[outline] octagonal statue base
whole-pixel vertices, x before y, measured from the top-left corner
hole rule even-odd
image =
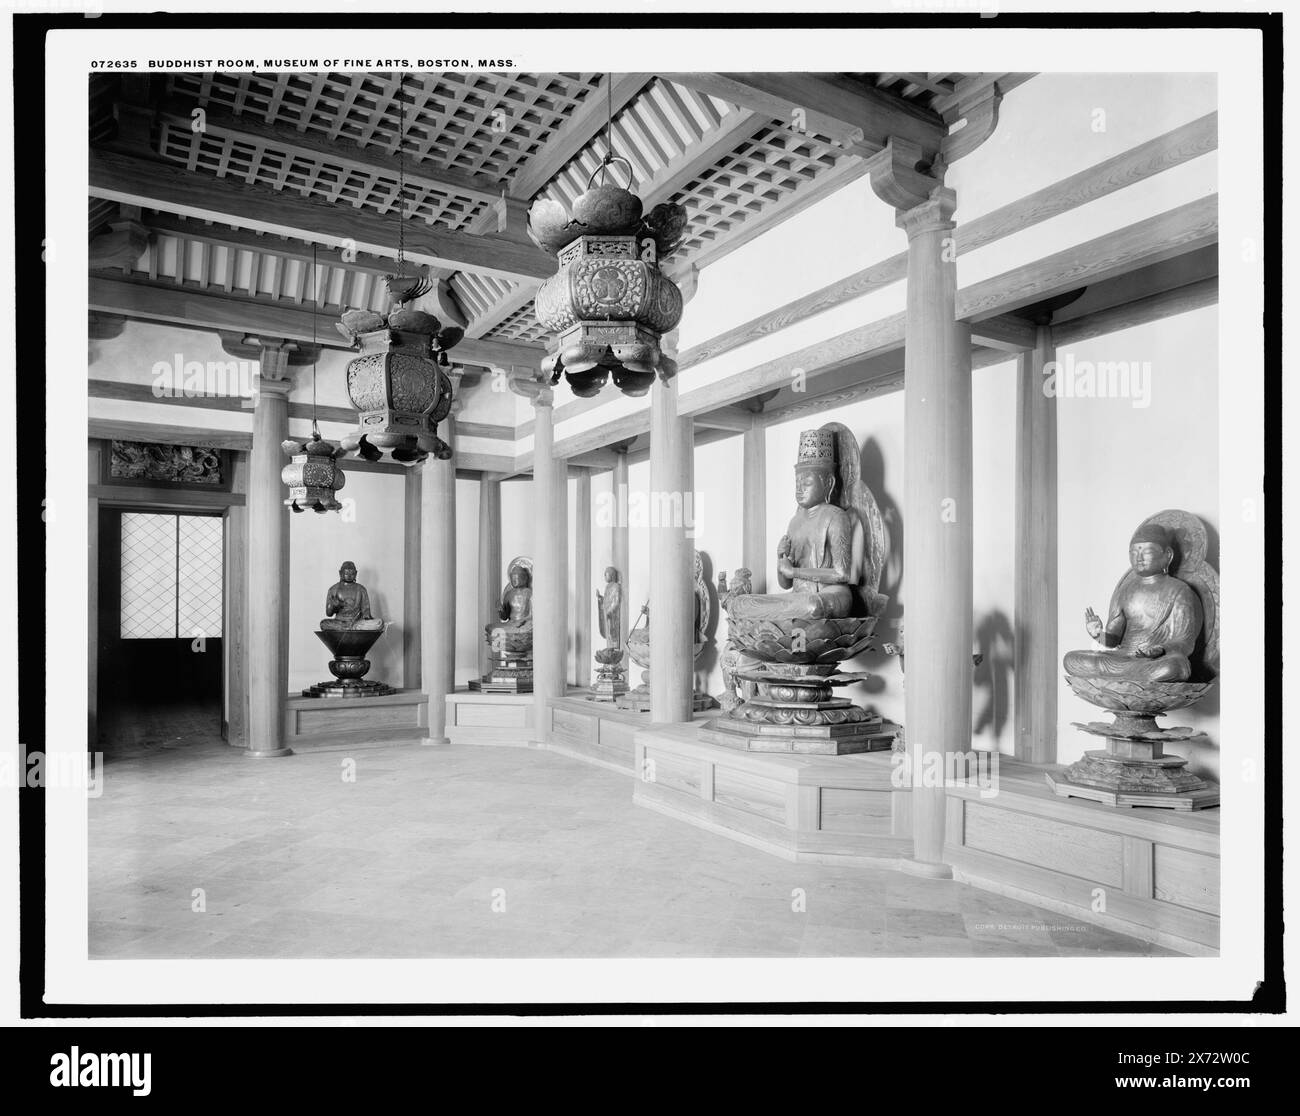
[[[1083,798],[1114,807],[1157,807],[1185,810],[1219,806],[1220,788],[1186,770],[1187,759],[1163,753],[1163,741],[1194,739],[1198,735],[1188,728],[1159,728],[1155,713],[1116,710],[1114,723],[1074,723],[1077,729],[1106,739],[1106,750],[1090,750],[1059,776],[1045,775],[1048,784],[1057,796]]]

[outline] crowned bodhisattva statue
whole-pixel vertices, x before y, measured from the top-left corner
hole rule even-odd
[[[327,590],[324,618],[320,621],[317,635],[334,656],[328,665],[334,681],[316,684],[301,692],[308,697],[369,697],[397,693],[395,689],[381,682],[364,679],[372,664],[364,657],[385,630],[384,620],[372,616],[369,595],[365,587],[357,582],[357,567],[352,561],[344,561],[339,570],[339,581]]]
[[[1207,532],[1198,517],[1173,508],[1155,514],[1138,526],[1129,543],[1129,567],[1115,588],[1104,622],[1090,607],[1085,610],[1085,629],[1101,647],[1067,652],[1063,662],[1067,682],[1078,697],[1114,713],[1114,722],[1076,724],[1082,731],[1106,738],[1107,749],[1091,751],[1059,776],[1046,776],[1057,795],[1088,798],[1114,806],[1160,806],[1184,809],[1218,805],[1220,788],[1186,771],[1186,759],[1164,754],[1162,743],[1201,737],[1191,727],[1158,727],[1157,715],[1194,704],[1214,685],[1218,666],[1218,576],[1206,559]]]
[[[841,674],[837,664],[866,650],[887,600],[878,590],[886,551],[884,527],[875,499],[861,479],[859,446],[851,430],[837,422],[801,433],[795,467],[796,510],[775,552],[780,593],[729,592],[723,603],[728,616],[729,651],[727,672],[744,695],[735,694],[725,715],[710,722],[700,735],[711,742],[752,750],[826,754],[842,754],[890,748],[897,727],[845,699],[830,696],[833,687],[869,678],[869,674]]]
[[[491,667],[487,674],[469,682],[469,689],[486,693],[532,693],[533,663],[532,560],[526,556],[517,556],[508,565],[508,580],[501,593],[496,618],[484,625],[485,638],[490,650]]]
[[[597,677],[592,686],[591,700],[610,703],[628,691],[626,671],[623,665],[624,653],[622,634],[622,613],[623,589],[619,570],[611,565],[605,569],[604,592],[596,591],[599,631],[605,642],[605,647],[596,651],[593,656],[598,665]]]

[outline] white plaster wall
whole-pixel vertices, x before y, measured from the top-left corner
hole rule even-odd
[[[965,222],[1056,182],[1216,110],[1217,104],[1217,76],[1208,73],[1041,73],[1007,94],[1000,105],[998,126],[988,140],[951,166],[944,181],[957,191],[959,202],[956,219]]]
[[[1132,532],[1145,517],[1164,508],[1181,508],[1199,516],[1210,530],[1210,560],[1218,567],[1218,536],[1223,523],[1219,507],[1218,370],[1217,307],[1209,307],[1060,349],[1059,359],[1150,361],[1151,370],[1150,406],[1134,407],[1131,399],[1058,398],[1059,466],[1059,652],[1094,646],[1082,627],[1085,607],[1104,614],[1116,584],[1127,567],[1127,548]],[[1208,742],[1172,746],[1167,750],[1192,757],[1192,770],[1217,779],[1220,735],[1217,690],[1197,706],[1165,716],[1163,724],[1192,726],[1208,734]],[[1101,743],[1071,727],[1070,721],[1108,720],[1102,711],[1076,698],[1061,678],[1059,685],[1059,760],[1070,762]],[[1225,660],[1231,670],[1231,648],[1224,648]]]
[[[404,477],[392,474],[350,472],[342,494],[354,498],[349,514],[286,513],[289,518],[290,557],[289,684],[291,693],[331,677],[328,670],[329,652],[314,634],[323,616],[326,591],[338,580],[338,570],[344,560],[352,560],[358,568],[358,580],[368,591],[373,615],[389,623],[368,656],[373,665],[367,677],[399,686],[405,684],[403,671],[404,513]]]

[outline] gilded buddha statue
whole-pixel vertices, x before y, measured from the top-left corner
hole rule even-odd
[[[489,693],[532,693],[533,663],[532,560],[525,556],[518,556],[509,563],[507,584],[503,587],[497,608],[497,616],[484,625],[485,638],[489,649],[490,668],[487,674],[469,681],[469,689]]]
[[[485,630],[490,644],[498,633],[510,633],[531,632],[533,624],[532,608],[531,563],[526,559],[516,558],[510,565],[507,584],[503,589],[499,609],[499,622],[486,625]]]
[[[1067,684],[1078,697],[1113,714],[1112,722],[1074,722],[1077,729],[1106,740],[1106,750],[1091,750],[1062,773],[1046,773],[1046,781],[1059,796],[1086,798],[1116,807],[1153,806],[1190,810],[1219,804],[1219,788],[1187,770],[1188,759],[1163,752],[1164,743],[1189,741],[1202,735],[1190,726],[1159,726],[1158,716],[1194,705],[1217,683],[1219,577],[1207,559],[1208,532],[1196,515],[1169,508],[1143,520],[1129,542],[1129,567],[1113,592],[1105,622],[1090,608],[1085,610],[1086,629],[1103,648],[1068,652],[1063,661]]]
[[[1181,682],[1191,677],[1190,657],[1203,624],[1203,608],[1192,586],[1168,573],[1175,553],[1169,531],[1159,523],[1147,522],[1138,527],[1129,544],[1130,575],[1125,577],[1115,591],[1105,625],[1091,607],[1084,612],[1087,634],[1103,645],[1103,650],[1078,650],[1067,653],[1063,665],[1068,675],[1080,678],[1113,677],[1155,682]]]
[[[365,587],[357,582],[357,567],[352,561],[344,561],[339,570],[339,580],[327,592],[325,606],[326,617],[321,620],[316,635],[327,646],[333,657],[328,665],[334,680],[313,685],[301,692],[306,697],[352,698],[390,695],[398,691],[384,683],[364,678],[372,665],[366,655],[385,630],[384,620],[372,617],[369,595]]]
[[[328,589],[325,606],[326,618],[320,621],[320,630],[383,630],[383,621],[372,617],[368,592],[365,587],[357,583],[357,568],[352,561],[344,561],[339,570],[339,581]]]

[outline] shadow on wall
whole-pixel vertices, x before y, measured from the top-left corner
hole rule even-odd
[[[872,649],[857,658],[861,665],[858,669],[873,671],[873,676],[861,685],[868,694],[877,695],[885,690],[887,682],[880,672],[890,659],[880,647],[885,643],[896,641],[903,618],[901,595],[903,575],[903,526],[900,506],[888,493],[884,457],[879,441],[868,437],[861,446],[860,476],[877,501],[884,525],[886,557],[883,565],[880,589],[889,599],[884,613],[876,625]]]
[[[975,628],[975,645],[982,659],[974,674],[975,702],[977,709],[973,730],[974,736],[989,732],[995,741],[1000,740],[1009,718],[1010,710],[1010,682],[1014,667],[1014,630],[1009,618],[1000,609],[986,613]]]

